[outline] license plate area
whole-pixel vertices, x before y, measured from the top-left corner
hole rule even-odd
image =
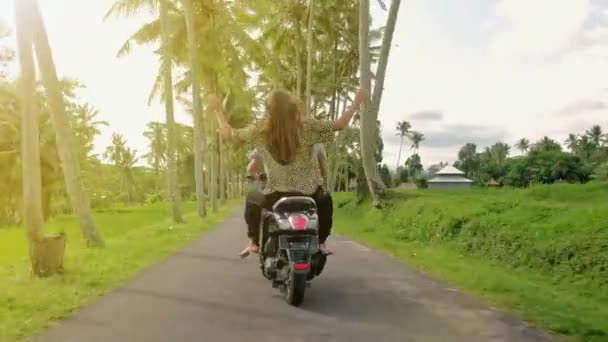
[[[309,251],[313,253],[317,251],[319,245],[317,236],[309,235],[304,235],[302,236],[279,236],[279,248],[287,250],[304,250]]]

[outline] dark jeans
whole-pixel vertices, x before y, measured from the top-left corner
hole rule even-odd
[[[271,210],[273,205],[280,199],[284,197],[302,196],[302,193],[288,192],[274,192],[265,196],[263,203],[259,203],[256,197],[260,194],[248,194],[245,211],[245,217],[248,227],[248,237],[255,241],[259,241],[259,229],[261,221],[262,209]],[[319,242],[324,243],[331,233],[331,229],[333,224],[333,200],[330,194],[325,192],[320,186],[315,193],[311,196],[316,202],[319,220]]]
[[[260,225],[262,213],[262,207],[264,200],[264,195],[258,190],[253,190],[248,193],[246,197],[246,201],[244,217],[247,224],[248,230],[247,236],[258,244],[259,238]]]

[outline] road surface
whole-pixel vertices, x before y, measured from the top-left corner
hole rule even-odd
[[[321,276],[313,281],[300,308],[290,307],[262,276],[255,256],[241,261],[237,255],[245,243],[245,230],[241,210],[237,210],[220,226],[178,253],[144,272],[121,288],[98,300],[36,338],[40,342],[175,342],[179,341],[224,342],[286,342],[309,341],[388,342],[423,341],[475,342],[502,341],[549,341],[544,335],[515,320],[486,307],[450,288],[401,265],[387,256],[340,237],[330,237],[330,247],[335,251]]]

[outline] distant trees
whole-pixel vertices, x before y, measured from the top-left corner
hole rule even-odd
[[[589,181],[591,174],[591,170],[589,166],[582,162],[580,158],[562,151],[552,150],[532,150],[527,157],[513,162],[508,172],[502,180],[503,184],[508,186],[523,187],[538,183],[549,184],[559,181],[564,181],[572,183],[585,182]]]
[[[581,134],[570,134],[564,143],[569,152],[564,151],[561,144],[547,136],[532,144],[525,138],[519,140],[514,146],[525,155],[514,158],[509,158],[510,147],[506,144],[500,142],[486,148],[482,153],[478,153],[475,144],[466,144],[460,150],[455,165],[477,184],[482,185],[492,178],[504,185],[522,187],[537,183],[552,183],[560,181],[571,182],[586,182],[591,179],[608,179],[605,175],[608,161],[608,141],[600,126],[596,125]]]

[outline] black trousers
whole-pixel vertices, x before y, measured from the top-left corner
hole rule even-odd
[[[251,191],[247,193],[246,200],[244,216],[248,229],[247,234],[250,239],[258,244],[259,238],[259,230],[260,224],[262,217],[262,208],[264,201],[264,196],[262,192],[256,189]]]
[[[259,233],[262,216],[262,209],[271,210],[273,205],[280,199],[284,197],[303,196],[303,194],[295,192],[274,192],[265,196],[262,202],[259,199],[259,193],[248,193],[245,210],[245,218],[248,228],[248,237],[257,243],[259,240]],[[319,222],[319,242],[324,243],[331,233],[331,229],[333,224],[333,200],[330,194],[325,192],[320,186],[313,195],[309,195],[315,200],[317,207]]]

